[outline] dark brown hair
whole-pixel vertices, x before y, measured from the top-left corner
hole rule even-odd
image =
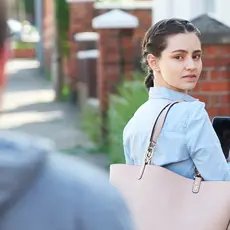
[[[181,33],[194,32],[200,39],[200,31],[190,22],[186,20],[174,18],[170,19],[164,20],[162,20],[158,22],[154,25],[149,28],[144,37],[142,45],[142,65],[143,69],[147,72],[147,75],[145,79],[145,84],[147,88],[148,89],[154,86],[154,77],[153,70],[148,66],[147,57],[148,54],[153,54],[155,57],[160,58],[162,52],[167,46],[167,38],[171,35],[173,35]]]

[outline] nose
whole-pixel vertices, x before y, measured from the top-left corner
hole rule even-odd
[[[185,66],[186,70],[191,71],[195,69],[196,67],[195,60],[194,62],[193,58],[188,58],[188,59]]]

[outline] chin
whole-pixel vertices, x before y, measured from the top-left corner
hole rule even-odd
[[[183,89],[181,90],[189,91],[193,90],[196,86],[196,83],[189,83],[191,84],[187,84],[181,87]]]

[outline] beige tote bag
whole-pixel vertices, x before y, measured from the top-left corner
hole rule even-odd
[[[230,182],[216,181],[203,181],[199,174],[194,174],[194,180],[183,177],[160,166],[155,166],[151,164],[155,146],[169,109],[179,101],[167,105],[161,112],[155,122],[148,149],[146,153],[143,166],[120,164],[111,165],[110,170],[110,181],[122,194],[133,216],[134,221],[136,224],[136,230],[224,230],[228,229],[230,218]]]

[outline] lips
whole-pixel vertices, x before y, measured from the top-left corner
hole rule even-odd
[[[185,79],[186,82],[194,83],[197,82],[197,76],[193,74],[189,75],[186,75],[181,78]]]
[[[192,75],[186,75],[182,77],[185,78],[192,79],[197,78],[197,76],[193,74],[194,75],[190,74]]]

